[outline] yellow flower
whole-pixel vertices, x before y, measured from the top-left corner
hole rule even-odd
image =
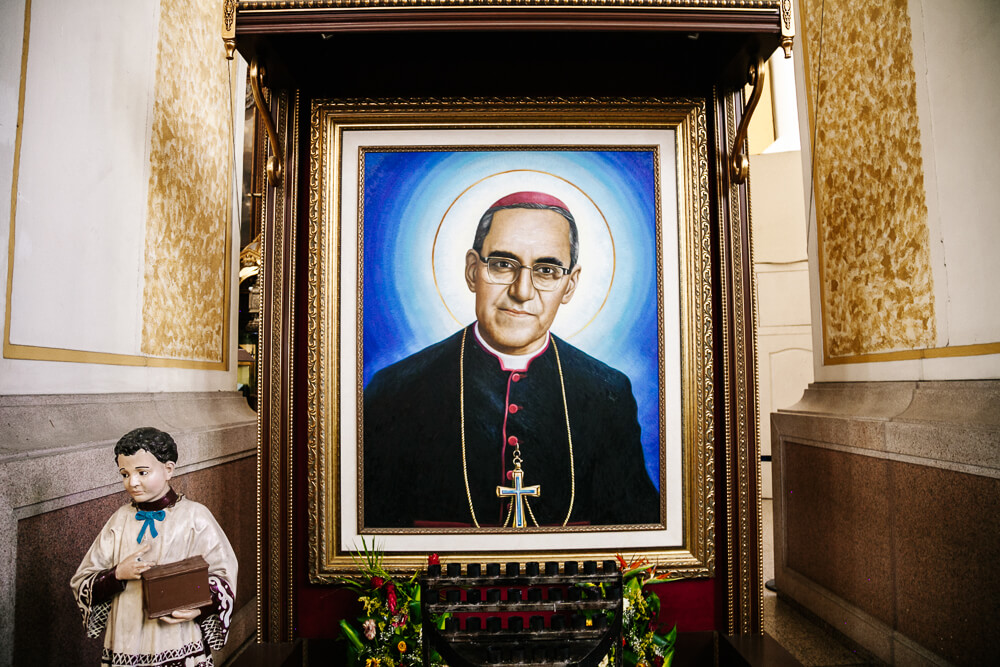
[[[405,651],[407,647],[406,642],[401,640],[397,645],[397,648],[400,653],[406,652]]]
[[[365,667],[380,667],[380,660],[377,658],[368,658],[365,663]]]

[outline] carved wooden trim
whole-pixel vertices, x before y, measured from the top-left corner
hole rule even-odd
[[[727,633],[732,634],[758,634],[763,631],[762,564],[759,449],[757,438],[756,302],[754,290],[750,217],[749,183],[735,184],[727,167],[731,160],[730,149],[734,143],[742,109],[742,90],[716,96],[716,132],[718,205],[720,224],[719,247],[722,306],[722,365],[725,435],[725,518],[726,564],[722,574],[727,580]]]

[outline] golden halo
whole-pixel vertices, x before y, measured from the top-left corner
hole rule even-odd
[[[610,249],[611,263],[610,274],[607,280],[607,288],[599,304],[592,314],[587,318],[584,312],[582,319],[586,318],[584,324],[570,334],[562,337],[569,339],[581,333],[594,321],[606,305],[612,289],[616,273],[616,250],[614,237],[609,224],[603,212],[593,199],[581,188],[571,181],[554,173],[530,169],[511,169],[485,176],[466,187],[447,207],[436,228],[430,254],[432,279],[439,298],[446,311],[459,326],[464,326],[468,322],[462,322],[448,302],[448,300],[439,283],[436,271],[436,256],[441,232],[452,209],[475,188],[492,179],[517,174],[539,174],[559,181],[569,186],[587,201],[599,217],[606,232]],[[477,218],[494,201],[500,197],[494,197],[482,206]],[[581,218],[577,217],[578,227]]]

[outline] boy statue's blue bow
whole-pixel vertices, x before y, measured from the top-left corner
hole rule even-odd
[[[158,534],[155,524],[155,520],[163,521],[166,515],[164,510],[150,511],[139,510],[136,514],[136,520],[141,520],[145,522],[142,527],[136,541],[140,544],[148,527],[152,538],[156,538]]]

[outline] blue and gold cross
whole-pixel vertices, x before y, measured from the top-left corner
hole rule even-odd
[[[524,507],[524,497],[529,496],[536,497],[540,496],[540,485],[534,485],[523,488],[522,481],[523,472],[518,464],[512,472],[513,482],[513,487],[497,486],[497,496],[501,498],[507,497],[511,497],[514,502],[514,528],[521,528],[525,527]]]

